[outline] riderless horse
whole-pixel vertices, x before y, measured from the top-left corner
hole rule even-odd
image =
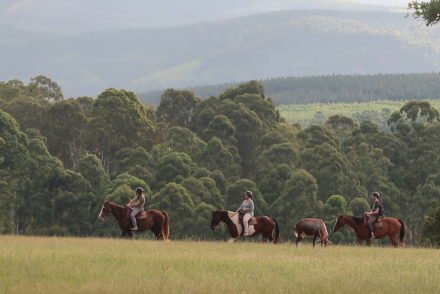
[[[403,245],[403,241],[405,234],[405,226],[402,220],[395,218],[390,217],[386,217],[381,220],[381,226],[374,225],[374,231],[375,239],[382,239],[388,236],[393,246],[397,247],[399,244]],[[355,232],[357,239],[357,244],[360,245],[362,241],[366,241],[367,246],[371,246],[371,241],[369,238],[369,234],[367,226],[364,224],[364,220],[362,217],[358,217],[347,215],[339,215],[332,231],[336,232],[345,225],[351,226]]]
[[[151,209],[153,210],[142,211],[136,216],[138,228],[139,231],[151,230],[155,236],[157,240],[162,240],[167,241],[169,238],[169,218],[167,212]],[[103,205],[101,210],[98,216],[99,219],[104,220],[107,216],[111,214],[115,217],[118,222],[122,232],[121,236],[134,238],[134,234],[130,229],[132,225],[129,215],[129,208],[114,203],[107,200]]]
[[[327,246],[327,244],[332,243],[328,238],[329,236],[325,223],[322,219],[307,218],[299,221],[296,225],[296,232],[294,229],[294,234],[296,238],[296,247],[300,244],[303,237],[308,236],[313,236],[313,247],[315,247],[316,240],[319,236],[320,240],[321,246]]]
[[[279,239],[279,227],[277,222],[275,218],[266,216],[258,216],[250,219],[249,223],[248,236],[255,236],[262,233],[262,238],[263,242],[268,240],[276,244]],[[214,211],[212,214],[211,225],[211,229],[214,230],[221,223],[219,222],[224,222],[227,226],[230,236],[229,242],[233,242],[237,240],[243,233],[243,226],[239,217],[239,213],[230,211]]]

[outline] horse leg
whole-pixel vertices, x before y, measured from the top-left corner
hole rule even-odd
[[[389,237],[391,244],[395,247],[399,246],[398,245],[398,238],[394,237],[390,234],[389,233]]]
[[[122,231],[121,236],[123,238],[134,238],[133,233],[132,231]]]
[[[275,242],[275,241],[271,234],[268,236],[269,242]]]
[[[159,229],[154,227],[150,229],[153,233],[156,238],[156,240],[164,240],[164,237],[162,233],[161,234],[161,230],[157,230]]]
[[[369,247],[371,247],[371,240],[367,239],[366,241],[366,245]]]
[[[165,240],[163,229],[163,224],[164,223],[160,222],[155,224],[149,229],[152,231],[156,238],[156,240]]]
[[[297,248],[300,244],[302,240],[302,236],[300,235],[298,235],[296,239],[296,246]]]
[[[313,240],[313,247],[315,247],[317,236],[315,233]]]

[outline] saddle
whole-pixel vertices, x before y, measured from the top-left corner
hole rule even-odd
[[[135,218],[138,220],[146,219],[147,218],[147,214],[145,210],[140,211],[138,214],[136,214]],[[127,216],[129,219],[130,215],[130,214],[132,210],[131,208],[127,210]]]
[[[256,217],[253,217],[249,219],[248,224],[249,225],[255,225],[257,224],[257,220]],[[242,225],[244,225],[243,222],[243,214],[241,213],[239,213],[239,220]]]
[[[375,228],[379,228],[383,227],[383,221],[382,223],[383,217],[379,217],[373,224],[374,229]]]

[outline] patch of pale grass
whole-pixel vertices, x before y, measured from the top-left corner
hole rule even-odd
[[[275,245],[244,242],[232,244],[220,242],[194,242],[174,241],[166,243],[142,240],[134,241],[110,239],[50,238],[0,236],[0,293],[215,293],[351,293],[440,293],[439,275],[440,271],[440,251],[434,249],[396,248],[375,248],[334,246],[324,248],[305,246],[298,248],[290,244]]]

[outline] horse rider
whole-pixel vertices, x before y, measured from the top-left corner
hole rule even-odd
[[[132,209],[130,215],[131,221],[133,226],[130,230],[134,231],[138,230],[136,218],[136,215],[140,212],[144,210],[145,200],[144,190],[142,187],[138,187],[135,189],[136,195],[133,199],[132,198],[126,206]]]
[[[371,211],[364,212],[364,224],[366,223],[368,227],[369,234],[369,238],[370,240],[375,238],[374,233],[373,224],[377,221],[383,216],[384,212],[384,207],[380,201],[380,193],[378,192],[373,192],[371,195],[373,198],[374,203]]]
[[[244,229],[244,231],[243,235],[246,236],[248,235],[248,229],[249,225],[248,223],[250,219],[254,216],[254,203],[252,199],[253,195],[254,194],[250,191],[246,191],[244,194],[244,199],[240,206],[236,212],[238,212],[244,217],[242,217]]]

